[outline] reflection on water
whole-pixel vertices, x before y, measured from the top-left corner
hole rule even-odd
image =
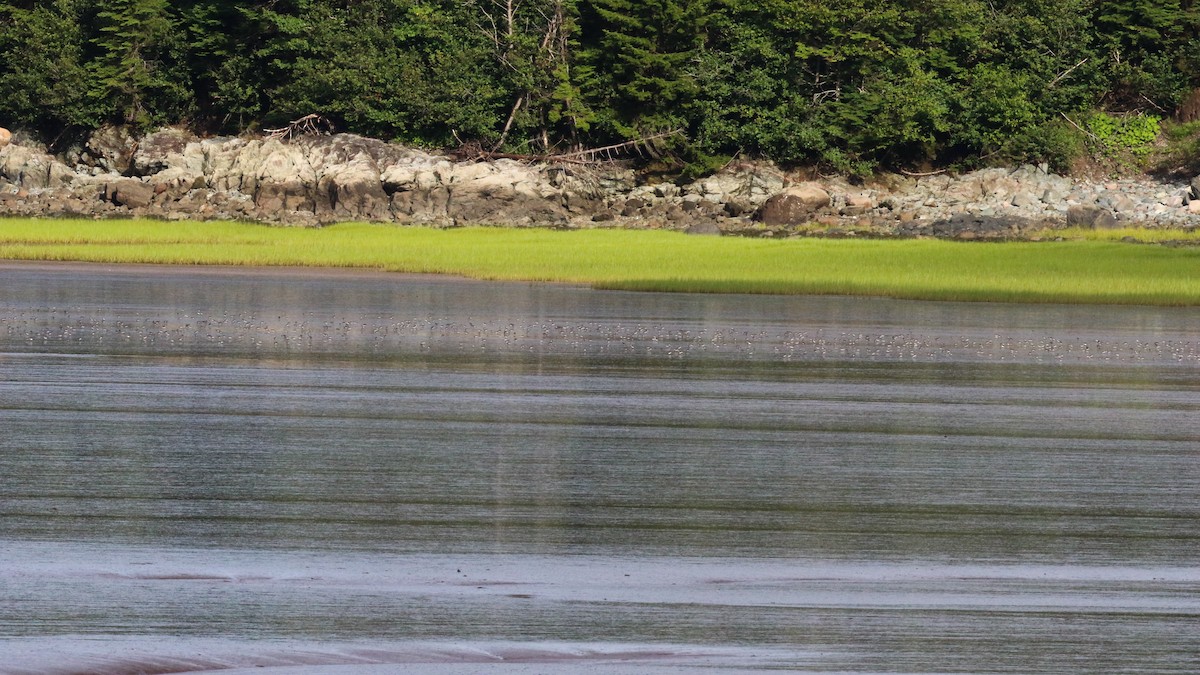
[[[0,672],[175,672],[190,658],[190,669],[402,664],[435,673],[499,663],[557,663],[555,670],[786,668],[854,672],[1194,672],[1200,668],[1194,637],[1200,629],[1200,463],[1200,311],[1178,309],[1009,306],[847,299],[606,293],[573,287],[483,283],[374,274],[13,265],[0,268],[0,469]]]

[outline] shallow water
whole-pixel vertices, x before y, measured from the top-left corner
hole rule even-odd
[[[987,305],[854,299],[640,294],[361,273],[15,264],[0,267],[0,624],[0,673],[171,672],[242,668],[280,672],[619,672],[784,669],[815,672],[1195,672],[1200,669],[1200,463],[1200,311],[1184,309]]]

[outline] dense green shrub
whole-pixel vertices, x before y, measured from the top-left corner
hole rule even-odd
[[[82,15],[88,0],[55,0],[51,2],[0,2],[0,112],[6,125],[23,127],[52,138],[66,129],[95,127],[103,122],[106,114],[102,102],[92,95],[84,54],[88,39]]]
[[[1112,155],[1129,153],[1137,157],[1144,157],[1150,153],[1160,131],[1161,117],[1142,114],[1117,116],[1097,111],[1087,117],[1085,125],[1090,137],[1096,144],[1099,151]]]

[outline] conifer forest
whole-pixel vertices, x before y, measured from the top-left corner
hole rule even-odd
[[[743,155],[854,173],[883,167],[972,166],[1000,162],[1063,162],[1078,139],[1078,120],[1099,111],[1120,117],[1174,115],[1200,82],[1200,9],[1190,0],[192,0],[0,0],[0,125],[25,130],[54,147],[109,123],[142,128],[179,123],[206,134],[236,134],[268,128],[317,113],[339,130],[433,148],[477,144],[488,149],[533,154],[596,147],[672,132],[673,153],[696,172]]]

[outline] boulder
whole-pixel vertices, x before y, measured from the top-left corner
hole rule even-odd
[[[6,128],[0,127],[0,149],[10,144],[12,140],[12,133]]]
[[[784,189],[787,183],[785,175],[772,164],[764,165],[753,165],[747,169],[739,171],[737,175],[741,177],[748,189],[739,192],[738,196],[744,197],[759,205],[772,195]]]
[[[649,202],[644,199],[635,197],[625,201],[621,207],[621,215],[624,217],[632,217],[638,215],[642,210],[649,206]]]
[[[1111,191],[1104,194],[1097,199],[1097,205],[1118,214],[1135,212],[1139,206],[1130,197],[1120,192]]]
[[[865,190],[863,191],[850,192],[845,195],[846,206],[854,208],[863,208],[868,209],[875,208],[876,204],[876,195],[871,191]]]
[[[843,215],[861,215],[873,209],[877,206],[875,194],[871,191],[867,190],[861,191],[852,191],[845,194],[844,199],[845,205],[841,211]]]
[[[50,163],[47,175],[47,187],[54,189],[61,188],[69,186],[80,178],[76,172],[62,163],[55,160]]]
[[[25,189],[36,189],[61,187],[72,182],[75,173],[51,156],[22,145],[11,144],[0,148],[0,177]]]
[[[242,162],[243,150],[254,154],[261,148],[261,144],[255,144],[240,138],[211,138],[187,145],[183,154],[190,161],[197,161],[208,185],[215,190],[224,192],[233,191],[243,192],[243,186],[246,168],[254,162],[246,163]]]
[[[717,174],[694,184],[696,194],[709,198],[714,201],[723,202],[737,195],[748,195],[750,190],[746,176],[727,172]]]
[[[1008,238],[1033,225],[1033,221],[1016,215],[997,215],[986,209],[976,212],[964,212],[955,214],[947,218],[930,222],[929,232],[937,237],[964,240],[989,239],[1001,239]]]
[[[155,190],[153,186],[141,180],[133,178],[122,178],[106,184],[104,190],[106,200],[118,205],[134,208],[142,208],[150,205],[155,195]]]
[[[72,197],[68,195],[58,195],[56,194],[48,198],[44,206],[45,213],[53,215],[69,216],[73,217],[76,216],[87,215],[91,207],[90,203]]]
[[[816,183],[803,183],[787,189],[767,199],[758,212],[758,219],[767,226],[786,226],[799,225],[809,221],[814,213],[829,206],[831,202],[830,194]]]
[[[674,183],[663,182],[653,185],[653,195],[659,198],[671,198],[679,195],[680,191],[678,187]]]
[[[702,220],[694,223],[685,229],[685,233],[692,235],[720,235],[721,231],[715,222],[710,220]]]
[[[171,167],[149,176],[148,181],[153,187],[156,194],[166,194],[169,200],[178,200],[191,190],[205,188],[206,184],[205,178],[201,173],[190,170],[184,167]]]
[[[170,168],[180,169],[187,168],[196,173],[202,173],[203,169],[202,155],[195,153],[190,156],[186,154],[190,144],[196,143],[199,139],[193,134],[185,130],[174,128],[165,128],[143,137],[137,144],[131,159],[131,168],[133,173],[143,176],[152,175]]]
[[[137,140],[130,128],[125,126],[104,126],[97,130],[90,136],[85,145],[85,164],[97,167],[105,172],[127,174],[131,168],[134,151],[137,146]]]
[[[368,157],[377,167],[385,167],[396,163],[409,161],[413,158],[429,157],[426,153],[374,139],[351,134],[338,134],[330,136],[306,136],[287,143],[301,150],[312,166],[330,166],[347,163],[361,157]]]
[[[1119,226],[1117,219],[1108,209],[1093,205],[1075,205],[1068,208],[1066,216],[1066,225],[1071,226],[1085,227],[1093,229],[1113,229]]]
[[[1040,199],[1043,204],[1053,206],[1058,205],[1067,200],[1071,191],[1057,187],[1048,187],[1043,191]]]
[[[731,217],[738,217],[752,213],[754,209],[751,203],[740,198],[731,198],[724,202],[724,210],[725,214]]]
[[[1018,208],[1031,208],[1040,206],[1041,200],[1035,195],[1028,191],[1023,190],[1016,193],[1011,200],[1011,205]]]

